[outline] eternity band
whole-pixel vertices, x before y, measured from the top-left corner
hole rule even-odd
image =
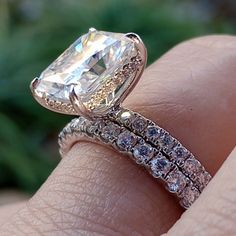
[[[137,83],[145,67],[147,58],[145,46],[139,36],[133,33],[124,34],[98,31],[92,27],[87,34],[83,35],[77,40],[45,70],[41,74],[39,78],[35,78],[30,85],[34,97],[43,106],[53,111],[66,114],[79,116],[66,125],[59,135],[60,154],[63,158],[75,143],[82,140],[88,140],[106,145],[131,158],[138,164],[147,169],[150,174],[164,184],[169,192],[174,193],[179,199],[181,205],[187,209],[199,196],[210,180],[211,176],[189,150],[185,148],[182,144],[167,131],[137,112],[122,108],[121,104]]]
[[[88,120],[83,117],[75,118],[63,129],[59,135],[59,139],[60,153],[62,157],[66,155],[72,146],[77,142],[83,140],[89,140],[93,142],[100,142],[111,147],[120,152],[128,156],[138,164],[144,166],[154,178],[158,178],[166,187],[168,191],[175,194],[180,200],[180,204],[187,209],[198,197],[211,178],[210,174],[206,171],[199,161],[178,141],[174,138],[165,130],[139,114],[123,108],[119,108],[110,113],[107,119]]]

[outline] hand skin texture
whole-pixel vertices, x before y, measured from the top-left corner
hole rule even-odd
[[[215,176],[203,193],[190,209],[184,212],[173,197],[154,179],[149,174],[126,157],[101,145],[84,142],[76,143],[37,193],[26,203],[0,209],[0,236],[38,235],[45,236],[79,235],[138,236],[155,236],[163,234],[167,236],[215,236],[236,235],[236,183],[235,179],[236,165],[236,149],[232,152],[236,143],[236,38],[232,36],[209,36],[194,39],[176,46],[153,64],[147,68],[137,86],[125,102],[125,106],[141,113],[169,131],[194,153],[211,174]]]

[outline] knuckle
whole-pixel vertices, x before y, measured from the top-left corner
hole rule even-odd
[[[193,45],[198,46],[207,47],[213,49],[222,49],[236,47],[236,38],[235,36],[227,35],[211,35],[207,36],[204,36],[195,38],[188,41],[187,42]]]

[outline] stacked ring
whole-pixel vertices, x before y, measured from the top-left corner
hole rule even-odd
[[[75,142],[83,140],[102,143],[130,157],[139,165],[143,166],[155,178],[159,179],[166,187],[168,191],[175,194],[184,208],[189,208],[193,202],[197,199],[212,177],[197,159],[175,138],[168,132],[150,120],[136,112],[121,107],[121,103],[135,86],[142,74],[146,63],[146,49],[139,36],[133,33],[122,34],[98,31],[91,27],[88,33],[82,36],[77,40],[37,78],[32,81],[31,86],[32,93],[38,102],[50,110],[66,114],[79,116],[66,125],[59,135],[60,154],[63,158]]]

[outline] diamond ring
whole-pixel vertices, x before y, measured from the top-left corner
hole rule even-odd
[[[184,208],[189,208],[198,197],[211,179],[210,175],[192,153],[188,150],[175,138],[163,128],[138,113],[121,107],[122,102],[132,90],[141,76],[146,64],[147,55],[145,46],[139,36],[133,33],[122,34],[101,31],[91,28],[88,33],[83,35],[77,40],[43,72],[31,82],[31,89],[34,97],[41,105],[53,111],[66,114],[79,116],[66,125],[59,135],[60,155],[64,157],[72,145],[80,140],[88,140],[105,144],[130,157],[138,164],[146,168],[153,177],[159,179],[166,187],[168,191],[175,194]]]

